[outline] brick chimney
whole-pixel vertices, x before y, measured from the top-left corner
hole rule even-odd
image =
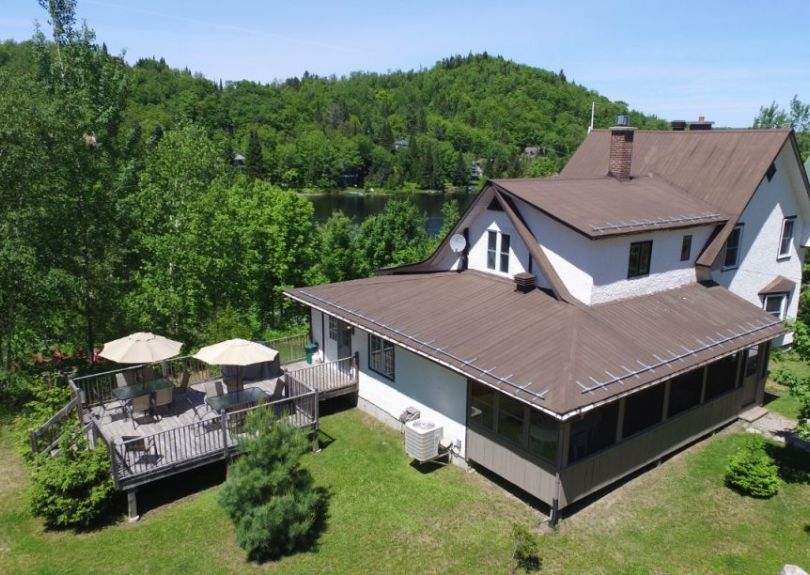
[[[626,116],[618,116],[617,125],[611,128],[609,156],[609,174],[620,180],[626,180],[630,178],[634,135],[635,128],[631,127],[627,125],[628,121]]]

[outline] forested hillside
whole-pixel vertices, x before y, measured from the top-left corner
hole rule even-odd
[[[399,189],[407,185],[428,189],[467,185],[472,164],[479,161],[485,177],[544,175],[558,171],[584,137],[589,123],[592,102],[596,102],[596,127],[608,127],[620,113],[629,113],[635,127],[666,128],[662,121],[629,111],[624,103],[611,101],[566,79],[564,72],[555,73],[518,64],[485,54],[446,58],[428,70],[380,74],[359,72],[343,78],[324,78],[306,74],[267,86],[246,81],[221,84],[191,73],[172,69],[161,59],[140,60],[128,70],[128,97],[122,120],[123,134],[134,129],[142,142],[187,120],[205,127],[225,149],[245,155],[248,172],[281,186],[297,188],[336,188],[358,185]],[[20,71],[32,58],[32,44],[6,44],[0,50],[0,65]]]
[[[469,184],[472,163],[479,162],[485,177],[554,173],[584,137],[594,100],[597,126],[607,126],[627,108],[567,81],[563,74],[534,69],[484,54],[446,59],[429,70],[384,74],[358,73],[342,79],[305,76],[266,86],[244,81],[224,86],[186,71],[173,70],[160,60],[144,60],[131,67],[108,51],[89,28],[75,20],[75,2],[48,3],[49,33],[36,31],[31,41],[0,43],[0,379],[0,387],[22,402],[34,389],[20,383],[38,366],[74,354],[87,367],[100,343],[137,330],[153,331],[196,345],[230,337],[265,337],[299,317],[281,294],[284,287],[367,276],[380,267],[417,260],[429,254],[436,240],[428,237],[423,216],[408,202],[388,201],[384,212],[357,223],[337,212],[323,227],[313,223],[313,204],[294,190],[358,185],[393,188],[435,188]],[[661,127],[660,121],[630,112],[634,126]],[[459,215],[453,201],[445,206],[445,233]]]

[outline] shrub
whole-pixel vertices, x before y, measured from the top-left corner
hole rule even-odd
[[[798,438],[804,441],[810,441],[810,421],[804,420],[798,424],[795,430],[795,433]]]
[[[539,546],[536,537],[523,525],[519,523],[513,523],[511,533],[513,545],[513,551],[510,569],[510,573],[515,573],[517,568],[529,572],[533,572],[539,570],[542,566],[542,560],[539,555]]]
[[[747,441],[731,458],[726,469],[726,474],[725,478],[726,484],[746,495],[762,498],[771,497],[777,493],[781,484],[778,474],[778,468],[774,461],[765,450],[764,440],[758,436],[752,436]]]
[[[220,495],[220,504],[235,524],[237,543],[247,551],[249,560],[264,560],[291,553],[313,543],[325,518],[327,501],[325,491],[315,487],[310,471],[300,468],[301,457],[308,449],[310,444],[303,432],[291,427],[285,420],[276,420],[269,410],[259,409],[248,416],[245,435],[240,441],[240,458],[230,467],[227,479]]]
[[[114,490],[112,481],[109,475],[110,464],[106,450],[100,446],[94,449],[90,449],[83,435],[79,433],[72,444],[67,433],[61,441],[57,455],[40,454],[35,457],[32,473],[32,484],[30,492],[31,509],[34,514],[43,517],[49,526],[62,528],[69,527],[89,527],[108,511]]]

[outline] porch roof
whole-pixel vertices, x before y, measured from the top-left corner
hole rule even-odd
[[[486,273],[471,271],[382,276],[332,284],[288,290],[287,296],[391,341],[466,376],[496,388],[543,411],[563,419],[759,343],[784,333],[782,322],[718,285],[694,284],[663,292],[587,308],[564,303],[538,289],[526,294],[515,291],[513,282]]]

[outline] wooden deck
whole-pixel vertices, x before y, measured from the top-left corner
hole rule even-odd
[[[106,445],[110,456],[111,472],[116,488],[128,491],[131,497],[129,510],[134,510],[134,488],[161,478],[227,458],[236,452],[247,414],[256,409],[272,410],[277,417],[285,418],[294,426],[313,433],[318,431],[319,401],[357,392],[359,373],[356,356],[312,365],[298,360],[279,367],[277,363],[259,371],[268,379],[245,382],[245,388],[259,388],[267,399],[255,406],[216,413],[205,403],[204,382],[222,378],[223,372],[186,355],[149,366],[140,365],[69,379],[72,395],[70,402],[41,427],[30,432],[32,450],[49,452],[66,432],[87,432],[92,440]],[[148,375],[165,378],[180,388],[180,382],[189,382],[187,390],[175,389],[173,402],[156,413],[134,421],[128,417],[121,402],[115,398],[113,390],[124,381],[139,381]]]

